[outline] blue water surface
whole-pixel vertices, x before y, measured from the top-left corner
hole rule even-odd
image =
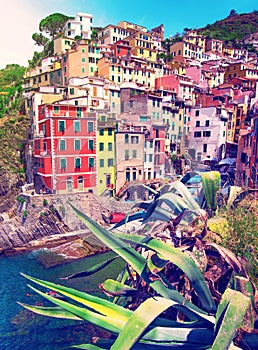
[[[106,268],[90,277],[71,280],[60,280],[60,278],[82,271],[102,261],[114,256],[114,252],[109,252],[94,256],[78,260],[51,268],[44,268],[38,260],[40,254],[44,254],[44,250],[31,253],[0,258],[0,309],[1,313],[0,322],[0,350],[50,350],[61,349],[73,344],[79,344],[90,342],[93,336],[108,337],[109,334],[92,325],[85,322],[56,319],[38,315],[24,309],[16,301],[33,305],[37,303],[47,303],[41,297],[30,289],[27,284],[30,284],[39,289],[41,288],[26,279],[19,274],[22,272],[34,277],[54,282],[104,297],[103,293],[99,290],[98,285],[107,278],[116,278],[117,274],[121,271],[122,264],[121,260],[116,260],[106,267]]]

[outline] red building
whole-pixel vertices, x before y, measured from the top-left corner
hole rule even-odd
[[[39,106],[39,136],[34,141],[34,155],[37,167],[37,174],[40,175],[43,182],[48,189],[55,193],[62,193],[76,191],[85,191],[96,187],[96,119],[95,114],[87,113],[87,106],[82,106],[59,104],[48,104]]]
[[[126,40],[120,40],[115,43],[116,44],[111,45],[111,49],[113,52],[115,57],[121,57],[130,56],[131,52],[131,47],[128,41]]]

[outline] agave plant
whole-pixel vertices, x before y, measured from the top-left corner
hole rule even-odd
[[[32,282],[65,296],[69,301],[60,300],[46,294],[31,286],[33,290],[56,305],[52,307],[35,306],[20,304],[25,308],[42,315],[80,320],[86,320],[111,332],[112,337],[104,343],[100,341],[96,344],[83,344],[72,347],[83,349],[151,349],[155,348],[188,349],[210,349],[217,350],[235,348],[234,344],[242,346],[248,342],[248,335],[253,336],[254,321],[257,316],[254,299],[255,288],[237,258],[228,250],[205,240],[207,216],[188,192],[183,183],[175,182],[163,195],[161,190],[147,209],[129,216],[111,231],[106,229],[81,212],[70,202],[72,209],[91,231],[107,246],[125,261],[125,266],[117,280],[108,279],[101,284],[100,289],[112,299],[101,298],[73,289],[25,275]],[[86,277],[107,265],[108,261],[88,270],[66,278]],[[137,217],[139,225],[135,233],[129,233],[121,228]],[[210,197],[217,186],[212,185],[213,190],[205,193]],[[215,208],[214,200],[208,201],[211,209]],[[253,349],[257,347],[257,342],[252,337]],[[210,177],[205,185],[210,185]]]

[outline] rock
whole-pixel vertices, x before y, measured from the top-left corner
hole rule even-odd
[[[19,252],[23,250],[33,249],[46,246],[52,248],[61,245],[59,252],[66,251],[68,258],[72,259],[102,251],[106,248],[92,235],[87,234],[87,241],[80,240],[80,243],[70,243],[75,241],[76,236],[68,234],[71,232],[83,230],[87,231],[85,226],[73,211],[68,202],[69,200],[79,209],[104,226],[106,225],[102,216],[102,212],[117,211],[122,211],[127,212],[131,207],[132,203],[120,202],[113,198],[102,196],[98,196],[92,193],[82,193],[55,195],[33,196],[23,193],[18,194],[23,200],[19,202],[16,200],[6,199],[0,207],[0,211],[2,219],[0,222],[0,253],[9,254],[13,252]],[[43,200],[47,200],[48,206],[43,205]],[[22,215],[25,209],[27,213],[27,218]]]

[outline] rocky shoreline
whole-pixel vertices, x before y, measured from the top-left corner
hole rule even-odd
[[[45,249],[49,252],[48,257],[44,262],[45,267],[49,267],[69,261],[104,252],[108,250],[84,225],[73,212],[68,204],[68,199],[84,212],[105,227],[107,225],[103,219],[103,214],[111,211],[127,211],[131,206],[130,204],[117,201],[113,198],[105,197],[100,197],[93,194],[87,193],[63,195],[46,195],[33,196],[23,193],[18,195],[13,202],[9,200],[4,202],[4,212],[2,204],[0,208],[0,239],[0,255],[5,256],[9,256],[35,250]],[[26,218],[23,217],[26,211]]]

